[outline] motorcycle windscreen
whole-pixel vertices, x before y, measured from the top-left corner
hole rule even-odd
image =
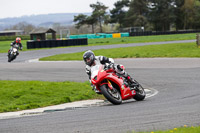
[[[98,70],[99,72],[100,65],[94,65],[96,66],[92,66],[91,69],[91,79],[92,79],[96,76],[98,75]]]

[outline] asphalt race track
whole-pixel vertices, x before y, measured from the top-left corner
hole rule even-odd
[[[200,96],[200,58],[155,58],[151,59],[143,58],[141,59],[116,59],[115,62],[124,65],[129,73],[145,87],[156,89],[159,93],[153,97],[147,99],[143,101],[139,102],[132,100],[117,106],[113,105],[99,106],[61,111],[48,113],[43,114],[17,118],[5,119],[0,120],[0,133],[34,133],[38,132],[53,133],[74,133],[81,132],[85,133],[96,132],[100,133],[104,132],[113,133],[122,133],[135,130],[136,131],[147,131],[169,129],[185,125],[192,126],[200,126],[200,106],[199,102]],[[73,62],[69,61],[63,62],[28,62],[28,60],[55,54],[59,53],[67,53],[81,51],[88,49],[97,49],[102,47],[78,47],[74,48],[54,49],[33,51],[20,52],[19,57],[14,62],[8,63],[7,62],[6,54],[0,54],[0,80],[32,80],[55,81],[63,81],[67,80],[74,81],[87,81],[88,78],[84,70],[85,67],[82,61],[77,61]]]

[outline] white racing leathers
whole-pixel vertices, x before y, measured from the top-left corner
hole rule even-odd
[[[95,56],[95,65],[106,64],[106,63],[111,64],[109,63],[114,63],[114,60],[112,58],[108,58],[104,56]],[[86,73],[88,74],[89,78],[90,80],[91,78],[91,66],[87,65],[86,66]]]

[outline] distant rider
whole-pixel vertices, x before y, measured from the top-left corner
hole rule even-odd
[[[118,64],[114,64],[114,60],[112,58],[108,58],[104,56],[95,56],[95,54],[90,50],[86,51],[83,55],[83,59],[86,65],[86,73],[88,74],[89,78],[90,81],[91,79],[91,67],[97,65],[101,64],[105,64],[108,63],[109,65],[109,67],[113,68],[117,74],[118,73],[120,76],[124,77],[127,82],[129,86],[133,86],[134,83],[132,79],[128,73],[124,71],[123,66]],[[99,91],[94,87],[92,88],[96,91],[95,92],[99,93]]]
[[[21,43],[21,38],[19,37],[17,37],[15,41],[14,41],[10,44],[11,48],[9,51],[11,50],[14,45],[17,44],[18,45],[20,50],[22,50],[23,47]],[[18,51],[17,54],[18,55],[19,55]],[[9,53],[10,53],[11,52],[9,52]]]

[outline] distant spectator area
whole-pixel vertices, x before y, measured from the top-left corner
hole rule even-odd
[[[30,33],[31,40],[39,41],[42,40],[46,40],[48,34],[52,34],[52,38],[50,39],[55,40],[56,38],[56,31],[50,28],[48,29],[35,29],[32,31]]]
[[[3,31],[0,31],[0,36],[13,36],[22,35],[23,33],[23,31],[21,30],[7,30]]]

